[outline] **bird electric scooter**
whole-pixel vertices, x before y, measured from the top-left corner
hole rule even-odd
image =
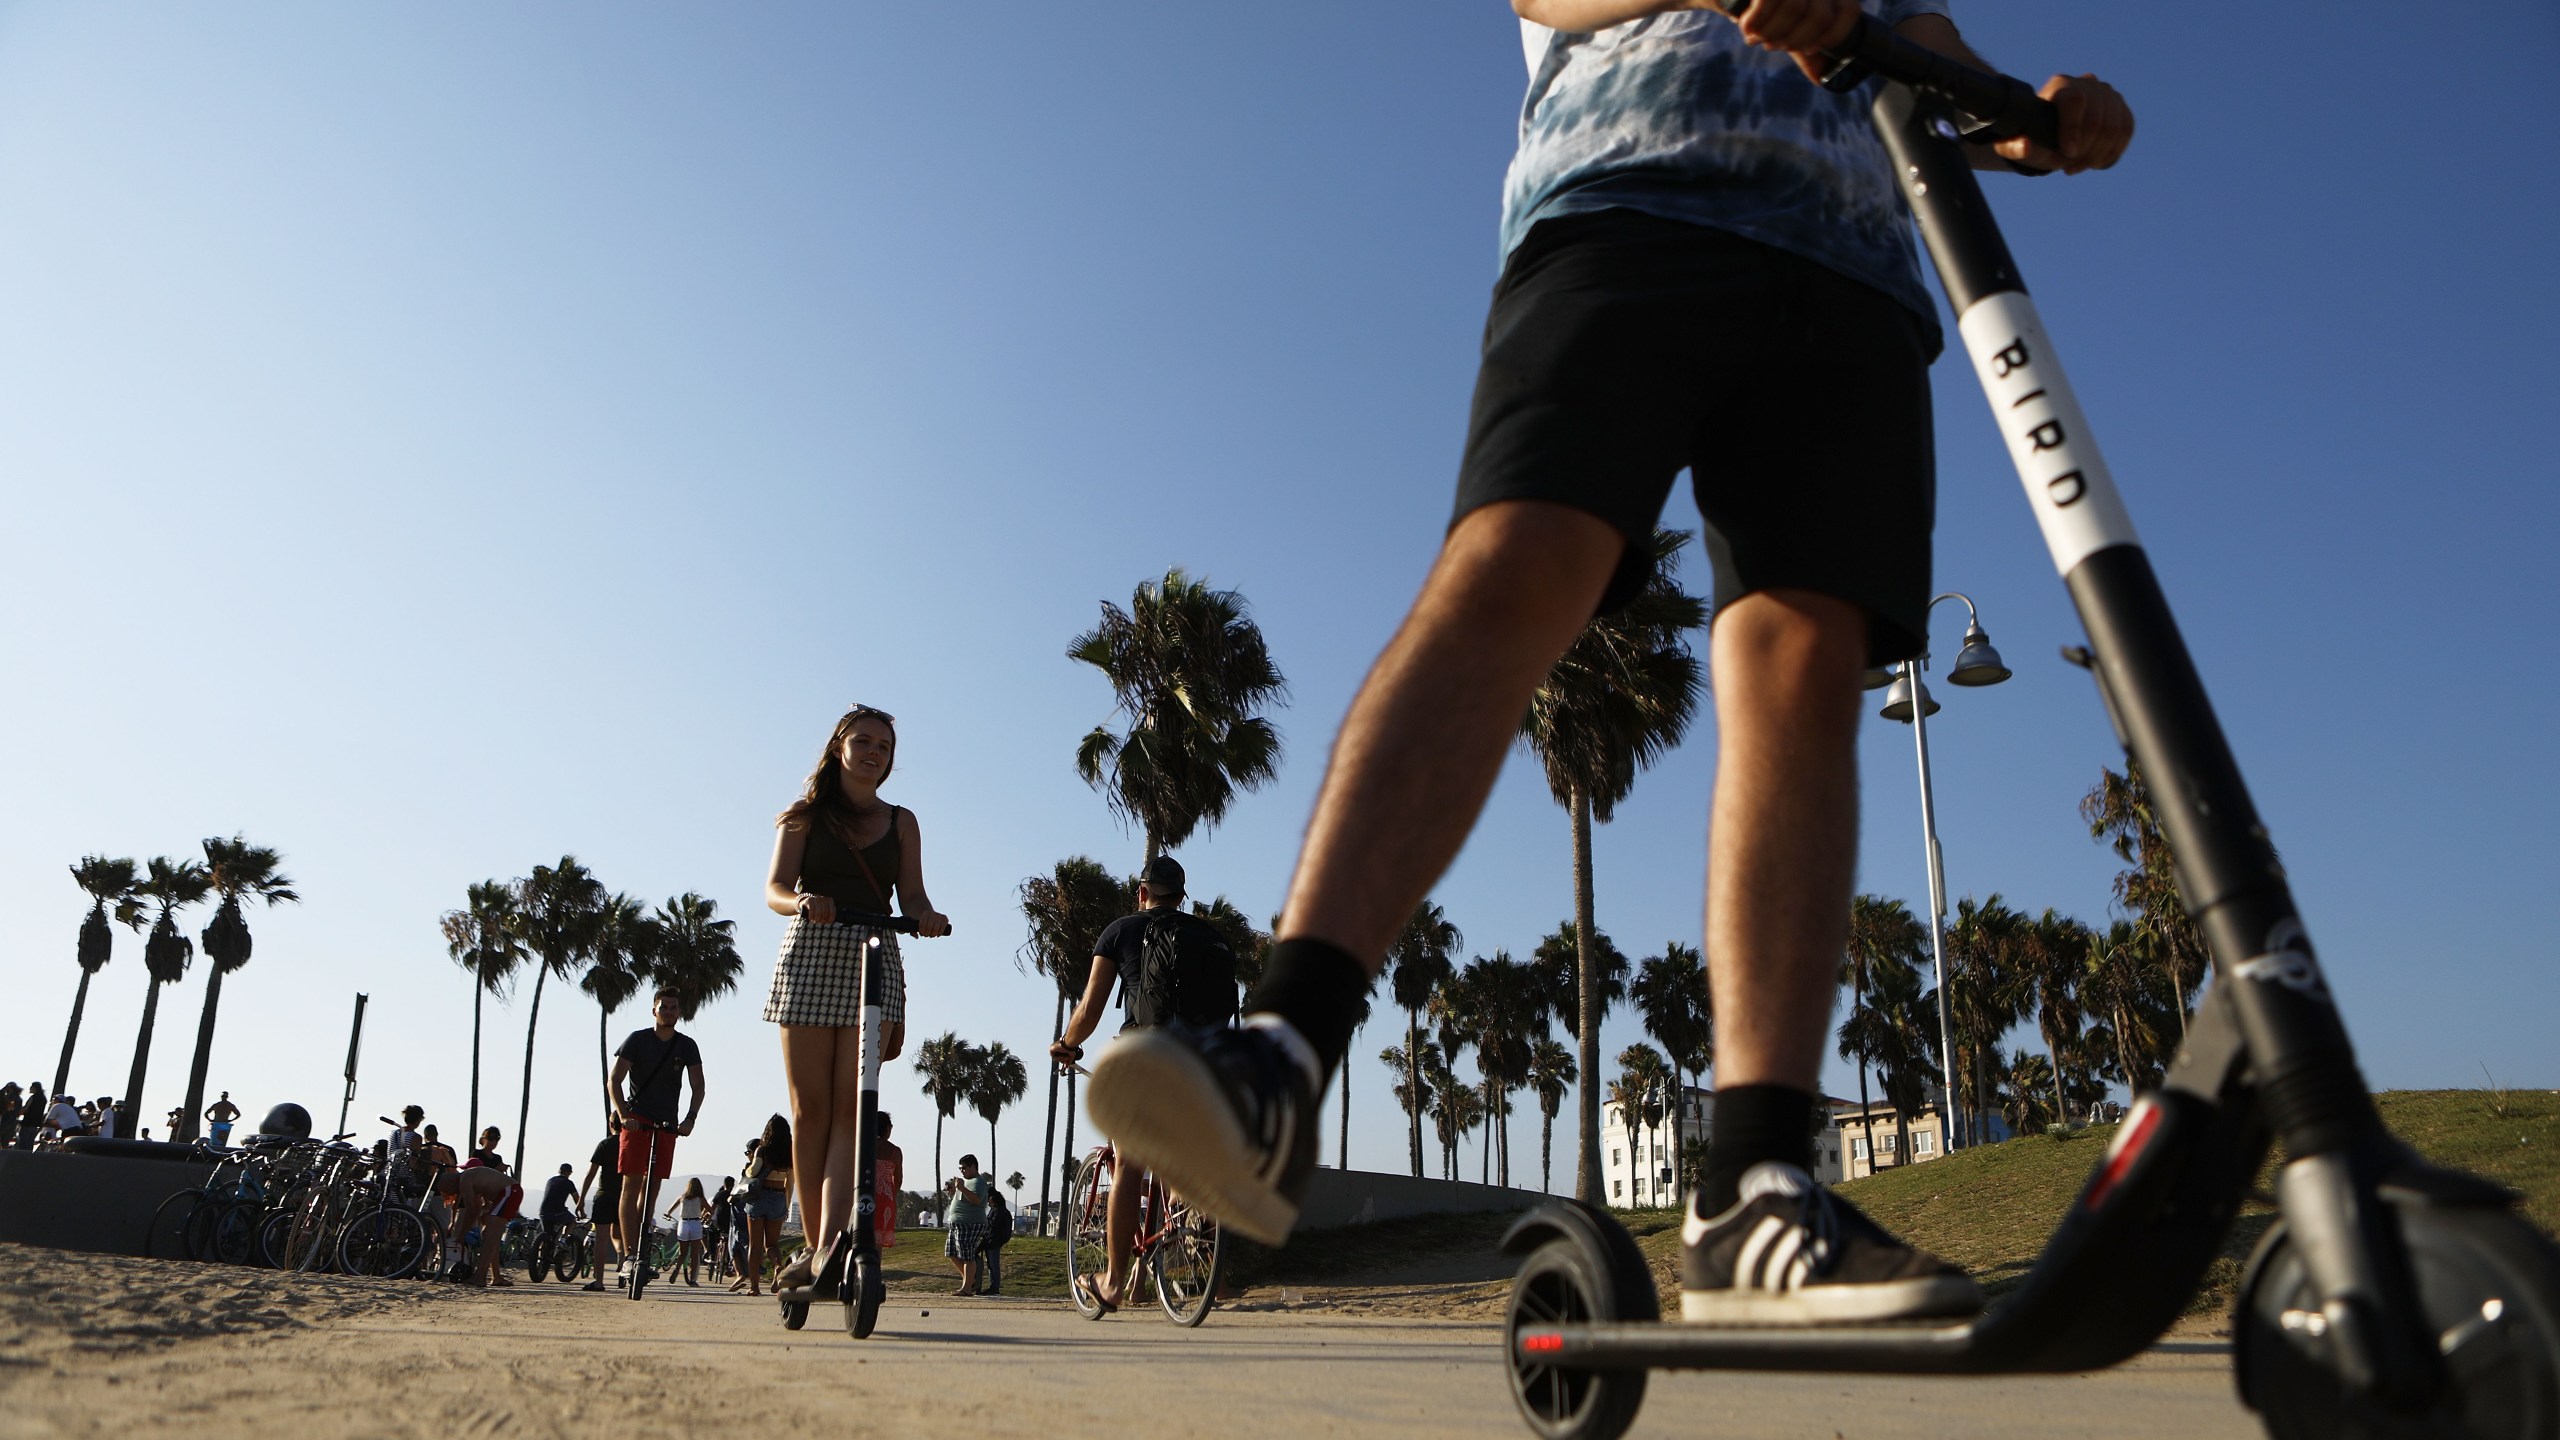
[[[859,963],[861,1091],[855,1149],[855,1203],[848,1227],[813,1270],[812,1285],[776,1292],[785,1328],[797,1331],[805,1325],[812,1302],[841,1300],[847,1333],[858,1340],[871,1335],[885,1292],[874,1216],[880,1200],[875,1195],[878,1100],[886,969],[876,964],[877,938],[861,947]],[[917,919],[859,912],[839,912],[836,923],[909,934],[918,932]]]
[[[2074,1372],[2112,1366],[2142,1351],[2179,1317],[2220,1248],[2273,1140],[2283,1145],[2275,1191],[2281,1214],[2247,1263],[2235,1307],[2233,1353],[2239,1394],[2279,1440],[2383,1436],[2560,1438],[2560,1249],[2515,1211],[2516,1196],[2496,1184],[2429,1165],[2385,1130],[2277,862],[2141,544],[1970,168],[1965,146],[2026,134],[2053,143],[2055,111],[2021,81],[1964,67],[1863,20],[1824,83],[1841,90],[1880,75],[1873,114],[2048,547],[2090,640],[2065,656],[2091,672],[2120,742],[2144,775],[2176,861],[2180,898],[2208,941],[2215,975],[2161,1088],[2139,1096],[2031,1273],[2018,1288],[1975,1319],[1793,1328],[1660,1323],[1651,1269],[1625,1230],[1599,1210],[1568,1202],[1533,1210],[1505,1237],[1505,1252],[1522,1255],[1506,1318],[1507,1367],[1519,1411],[1539,1436],[1609,1440],[1633,1423],[1651,1368],[1943,1374]]]

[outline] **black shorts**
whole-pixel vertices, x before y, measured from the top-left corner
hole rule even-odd
[[[1678,472],[1688,468],[1704,523],[1718,609],[1753,591],[1792,587],[1843,598],[1869,613],[1871,662],[1890,663],[1923,650],[1934,506],[1934,454],[1928,368],[1937,351],[1935,328],[1882,292],[1787,252],[1723,231],[1620,209],[1540,221],[1510,258],[1493,296],[1452,523],[1487,503],[1525,499],[1567,504],[1607,520],[1632,542],[1600,608],[1623,606],[1643,584],[1649,539]]]

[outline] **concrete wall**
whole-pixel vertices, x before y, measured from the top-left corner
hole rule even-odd
[[[141,1255],[152,1214],[170,1194],[202,1185],[212,1167],[194,1162],[101,1155],[0,1150],[0,1241],[117,1254]]]
[[[1318,1168],[1312,1175],[1299,1220],[1300,1229],[1324,1229],[1413,1216],[1500,1211],[1521,1212],[1554,1198],[1539,1192],[1397,1174]]]

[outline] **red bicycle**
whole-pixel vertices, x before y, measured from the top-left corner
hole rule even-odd
[[[1222,1234],[1214,1219],[1170,1193],[1149,1173],[1141,1199],[1132,1255],[1132,1281],[1141,1270],[1151,1273],[1156,1296],[1164,1312],[1176,1325],[1198,1326],[1215,1305],[1223,1257]],[[1093,1290],[1107,1269],[1108,1208],[1117,1154],[1107,1143],[1090,1150],[1079,1167],[1070,1200],[1069,1227],[1070,1294],[1080,1314],[1096,1320],[1104,1313]]]

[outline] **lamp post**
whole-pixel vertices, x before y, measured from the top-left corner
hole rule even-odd
[[[1942,1099],[1942,1153],[1953,1148],[1953,1115],[1957,1093],[1953,1083],[1951,1013],[1943,946],[1945,894],[1941,851],[1934,820],[1934,798],[1925,719],[1942,708],[1928,693],[1922,677],[1928,658],[1925,648],[1921,655],[1888,671],[1868,671],[1869,689],[1875,688],[1880,677],[1890,676],[1891,687],[1880,717],[1911,724],[1915,735],[1929,892],[1930,934],[1940,1028]],[[1968,610],[1968,625],[1959,656],[1946,677],[1951,684],[1973,688],[2001,683],[2011,676],[1980,625],[1973,600],[1958,591],[1933,597],[1928,611],[1947,599],[1961,600]]]

